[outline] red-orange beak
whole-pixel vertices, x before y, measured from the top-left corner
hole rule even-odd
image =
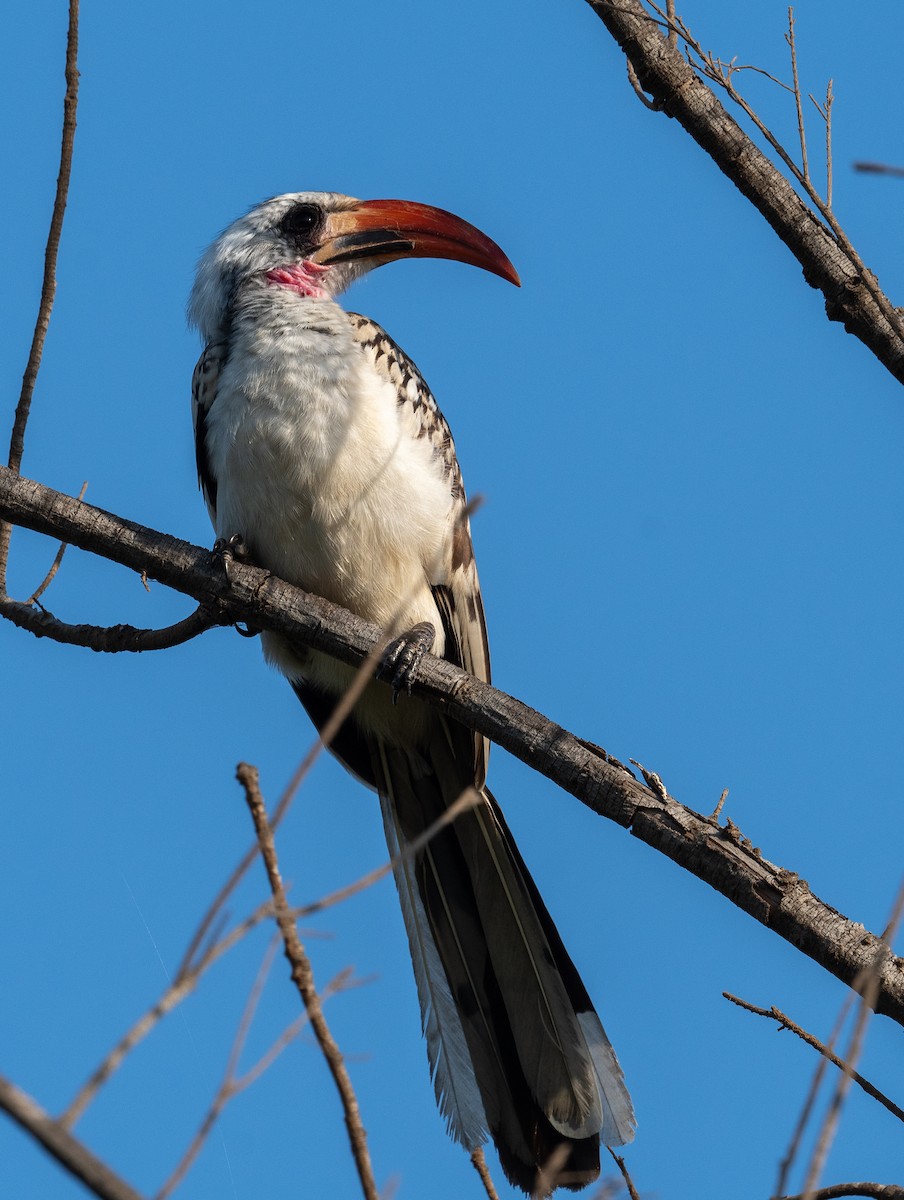
[[[456,260],[476,266],[496,274],[520,287],[520,279],[514,267],[498,245],[474,226],[445,210],[414,202],[399,200],[371,200],[359,202],[352,208],[328,214],[321,244],[310,256],[311,260],[324,266],[367,258],[376,265],[408,257],[430,257]]]

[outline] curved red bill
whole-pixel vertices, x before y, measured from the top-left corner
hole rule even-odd
[[[416,202],[400,200],[371,200],[358,202],[354,207],[329,214],[322,244],[310,257],[312,261],[326,265],[363,259],[376,260],[377,264],[407,257],[430,257],[456,260],[485,269],[520,287],[520,279],[509,259],[497,244],[474,226],[448,211]]]

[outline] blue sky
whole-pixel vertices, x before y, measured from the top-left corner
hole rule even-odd
[[[821,299],[765,224],[677,125],[636,102],[614,43],[584,3],[285,3],[125,5],[100,0],[83,11],[79,126],[54,317],[26,444],[24,473],[97,505],[204,545],[213,539],[195,483],[187,390],[198,348],[183,312],[196,255],[231,218],[271,193],[312,188],[417,199],[455,210],[498,240],[521,272],[522,291],[458,263],[412,261],[373,273],[347,301],[384,324],[421,367],[453,427],[468,489],[485,497],[474,525],[497,683],[576,732],[659,772],[677,799],[707,812],[729,786],[726,813],[769,859],[800,873],[823,899],[873,930],[884,923],[901,871],[900,716],[904,405],[898,385],[858,342],[825,320]],[[256,763],[273,801],[313,737],[287,686],[261,663],[258,645],[224,629],[161,655],[99,656],[0,627],[4,679],[0,1070],[57,1112],[116,1038],[158,995],[207,903],[251,838],[249,820],[232,772],[240,758]],[[826,1037],[846,990],[704,885],[496,750],[489,778],[617,1048],[635,1101],[640,1129],[626,1159],[641,1193],[681,1200],[767,1197],[816,1064],[808,1048],[726,1003],[722,989],[780,1009]],[[331,1001],[328,1014],[359,1094],[380,1186],[394,1178],[400,1198],[479,1196],[468,1158],[447,1140],[432,1100],[402,922],[389,880],[305,926],[319,982],[350,964],[371,983]],[[889,2],[851,23],[847,6],[803,0],[796,8],[802,85],[819,96],[835,78],[835,212],[892,299],[902,297],[901,183],[853,173],[856,158],[902,162],[898,57],[904,14]],[[263,930],[213,969],[197,993],[133,1055],[77,1128],[89,1145],[149,1196],[172,1169],[212,1097],[267,937]],[[9,426],[31,334],[58,155],[65,6],[39,3],[9,11],[2,54],[4,297],[0,367]],[[318,1052],[303,1038],[224,1117],[180,1194],[201,1199],[358,1194],[336,1102]],[[376,800],[325,759],[307,782],[280,836],[281,863],[299,904],[352,880],[385,858]],[[74,550],[45,600],[66,620],[162,626],[188,612],[186,600]],[[732,6],[692,0],[680,10],[705,47],[788,77],[784,3]],[[847,1104],[825,1179],[900,1180],[901,1127],[858,1093]],[[83,1193],[8,1122],[0,1122],[0,1164],[7,1195],[65,1200]],[[247,1050],[250,1063],[295,1015],[297,1001],[278,960]],[[900,1100],[900,1031],[877,1019],[861,1069]],[[790,97],[751,73],[740,81],[768,123],[793,148],[797,129]],[[53,558],[51,543],[17,532],[10,588],[27,595]],[[265,896],[258,870],[234,903],[239,916]],[[821,171],[821,127],[813,109],[810,154]]]

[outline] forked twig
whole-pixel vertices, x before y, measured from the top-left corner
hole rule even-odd
[[[727,66],[712,54],[704,50],[681,17],[676,16],[672,22],[668,22],[667,13],[653,0],[649,0],[650,6],[669,27],[676,30],[688,53],[688,62],[708,79],[723,88],[733,102],[741,108],[785,165],[806,194],[814,208],[827,224],[837,244],[851,263],[860,282],[876,305],[883,318],[900,339],[904,339],[904,317],[892,304],[879,286],[874,274],[867,268],[828,204],[818,193],[812,183],[778,139],[734,86],[730,78],[739,68]]]
[[[238,1066],[279,942],[278,935],[271,940],[249,995],[235,1036],[221,1084],[193,1139],[174,1170],[155,1196],[155,1200],[166,1200],[185,1177],[204,1145],[223,1110],[228,1103],[257,1080],[295,1039],[309,1020],[305,1012],[289,1025],[257,1062],[242,1075],[237,1074]],[[338,974],[324,989],[321,998],[324,1002],[338,992],[356,984],[347,968]]]

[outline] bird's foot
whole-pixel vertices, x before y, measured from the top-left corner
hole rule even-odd
[[[389,683],[393,692],[393,703],[397,703],[399,694],[403,691],[410,695],[413,676],[425,654],[431,651],[435,641],[436,632],[432,623],[424,621],[417,624],[389,643],[381,658],[380,664],[377,670],[377,677]]]
[[[232,583],[232,577],[230,573],[230,567],[233,562],[250,563],[251,559],[250,552],[241,534],[235,534],[227,538],[217,538],[211,552],[213,558],[222,562],[223,568],[228,582]]]
[[[214,560],[222,563],[227,582],[232,586],[233,578],[231,571],[231,565],[235,562],[251,565],[252,559],[249,549],[241,534],[235,534],[227,538],[218,538],[215,542],[210,555]],[[261,632],[248,624],[243,628],[241,623],[235,623],[233,628],[244,637],[255,637]]]
[[[246,563],[250,562],[250,552],[242,534],[234,534],[227,538],[222,537],[217,538],[212,549],[212,554],[223,559],[231,558],[236,561]]]

